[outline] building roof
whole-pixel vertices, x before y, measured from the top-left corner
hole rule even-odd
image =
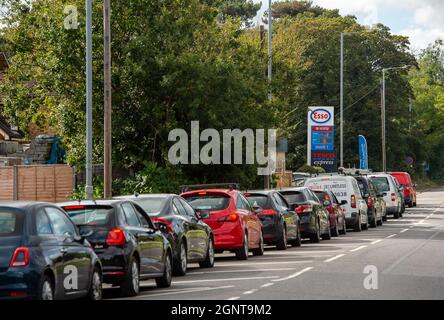
[[[0,129],[6,133],[9,137],[11,139],[23,139],[24,137],[24,133],[19,130],[13,129],[6,119],[0,115]]]

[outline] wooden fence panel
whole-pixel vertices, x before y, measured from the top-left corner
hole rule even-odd
[[[14,178],[13,167],[0,167],[0,200],[4,201],[13,200],[14,198]]]

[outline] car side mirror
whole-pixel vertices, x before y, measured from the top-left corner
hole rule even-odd
[[[412,187],[415,188],[417,187],[417,184],[413,184]]]
[[[347,200],[342,200],[340,203],[341,206],[347,205],[348,204]]]
[[[323,206],[326,207],[330,206],[330,201],[326,200],[323,202]]]
[[[263,210],[263,208],[259,206],[255,206],[251,209],[253,209],[254,214],[260,214]]]
[[[201,220],[210,218],[210,212],[207,210],[202,210],[198,212],[198,216]]]

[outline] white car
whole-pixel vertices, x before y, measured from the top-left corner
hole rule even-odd
[[[384,193],[384,198],[383,198],[386,203],[386,211],[388,215],[390,214],[394,216],[395,219],[397,219],[401,216],[402,204],[402,199],[397,190],[397,183],[391,175],[382,173],[380,174],[370,175],[369,177],[371,180],[377,187],[380,191]]]
[[[347,227],[353,228],[355,231],[359,232],[363,229],[368,229],[368,217],[367,212],[368,208],[366,202],[363,198],[356,179],[354,177],[342,175],[325,175],[307,179],[305,182],[305,186],[313,190],[327,190],[333,192],[339,201],[342,203],[345,210],[345,214]]]

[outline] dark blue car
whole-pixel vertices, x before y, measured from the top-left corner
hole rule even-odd
[[[16,202],[0,202],[0,299],[30,298],[43,300],[66,299],[85,297],[95,300],[102,299],[102,268],[101,263],[88,241],[80,235],[77,228],[64,211],[53,205],[46,203]]]

